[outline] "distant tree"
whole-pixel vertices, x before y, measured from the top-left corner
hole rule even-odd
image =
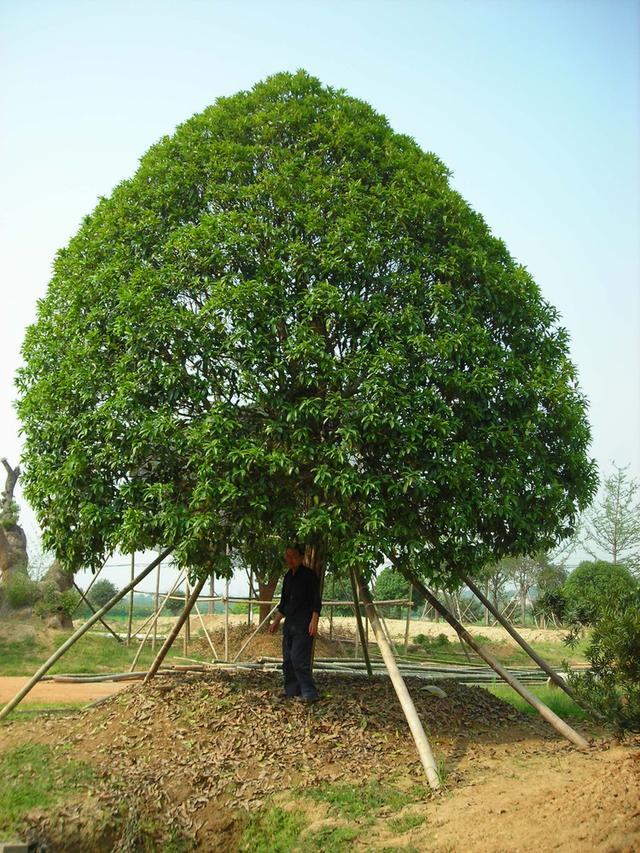
[[[485,591],[485,595],[493,601],[494,607],[499,608],[502,593],[509,580],[509,568],[511,558],[504,558],[501,560],[487,564],[482,573],[478,575],[478,581],[484,581]]]
[[[536,578],[536,588],[539,595],[563,588],[569,574],[568,570],[562,566],[549,562],[548,559],[542,559]]]
[[[374,598],[378,600],[386,600],[408,598],[409,594],[409,583],[401,573],[388,566],[383,569],[377,577],[373,588]],[[413,607],[420,606],[424,603],[424,596],[415,589],[412,592],[412,599]],[[394,615],[399,615],[402,608],[400,606],[394,607],[392,611]]]
[[[89,594],[89,598],[94,606],[101,607],[105,605],[118,591],[117,587],[112,582],[107,579],[98,579],[93,585]]]
[[[616,471],[604,480],[602,492],[594,506],[586,513],[584,523],[584,547],[597,560],[604,552],[612,564],[622,563],[634,574],[640,574],[640,483],[626,472],[629,466],[620,467],[614,464]]]
[[[183,611],[185,604],[185,593],[177,591],[173,593],[172,597],[168,599],[164,609],[165,610],[172,615],[177,615]]]
[[[535,586],[537,594],[532,609],[533,615],[545,621],[550,620],[557,624],[561,624],[565,620],[566,601],[564,593],[564,586],[568,576],[568,572],[563,566],[552,563],[548,560],[543,560],[537,573]]]
[[[600,560],[582,561],[569,576],[563,588],[568,618],[577,623],[584,624],[594,623],[610,601],[633,592],[638,588],[637,582],[631,574],[624,566]]]
[[[548,560],[545,552],[541,552],[533,556],[527,555],[515,558],[510,558],[505,561],[505,570],[509,580],[515,587],[520,605],[520,617],[522,626],[526,624],[527,607],[531,591],[537,586],[541,573],[548,570]]]

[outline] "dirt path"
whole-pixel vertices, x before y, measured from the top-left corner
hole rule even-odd
[[[57,704],[85,702],[89,702],[115,693],[128,686],[127,682],[69,683],[49,681],[37,684],[24,699],[22,704]],[[0,704],[6,704],[28,681],[29,677],[13,676],[2,676],[0,680]]]
[[[585,754],[572,750],[556,750],[550,744],[540,745],[527,751],[510,749],[499,756],[483,751],[481,766],[473,779],[426,809],[427,823],[431,829],[429,850],[439,853],[446,851],[463,851],[467,853],[526,853],[531,850],[546,851],[601,851],[605,853],[632,853],[640,848],[640,752],[637,748],[620,746]]]

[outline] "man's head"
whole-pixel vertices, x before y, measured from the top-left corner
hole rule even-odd
[[[303,563],[304,553],[304,545],[297,543],[288,545],[285,552],[285,558],[288,568],[295,570]]]

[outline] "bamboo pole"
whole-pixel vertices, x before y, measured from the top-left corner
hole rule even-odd
[[[66,651],[82,636],[105,614],[126,595],[129,591],[155,568],[158,558],[156,558],[131,582],[114,596],[95,614],[79,627],[50,657],[37,671],[29,681],[0,712],[0,720],[5,718],[22,700]],[[168,556],[173,549],[169,548],[164,551],[160,558]]]
[[[225,662],[229,662],[229,581],[227,577],[225,581],[224,610],[224,658]]]
[[[196,612],[206,637],[208,641],[213,654],[216,660],[219,659],[212,640],[207,629],[196,600],[195,606]]]
[[[195,603],[207,580],[207,575],[204,575],[197,583],[185,604],[183,611],[168,636],[153,662],[143,681],[143,685],[153,678],[174,642]]]
[[[254,569],[250,568],[249,577],[249,592],[248,615],[247,622],[250,626],[252,623],[252,618],[253,614],[252,612],[253,604],[252,606],[253,592],[253,570]]]
[[[214,597],[215,599],[214,578],[214,573],[212,572],[210,576],[210,599],[208,602],[208,615],[214,615],[215,608],[215,604]]]
[[[474,583],[470,578],[461,575],[462,580],[484,606],[487,613],[491,613],[510,635],[543,671],[548,675],[550,679],[577,703],[581,704],[571,688],[553,669],[529,644],[500,612],[494,607],[490,601]]]
[[[236,662],[241,654],[248,645],[253,638],[263,626],[266,622],[267,623],[273,613],[278,607],[278,602],[272,608],[267,615],[259,624],[256,628],[244,643],[234,657],[231,662]]]
[[[128,621],[127,634],[127,639],[126,643],[129,647],[131,639],[132,623],[133,617],[134,591],[132,587],[129,596]],[[133,580],[135,571],[135,553],[131,553],[131,580]]]
[[[354,571],[355,577],[358,583],[360,597],[363,602],[392,682],[416,745],[417,750],[430,786],[434,791],[440,787],[440,781],[434,756],[430,745],[412,699],[400,672],[379,620],[367,586],[361,574]]]
[[[159,602],[160,576],[161,564],[159,563],[157,567],[156,578],[156,584],[154,600],[154,613],[156,616],[153,622],[152,651],[155,651],[157,636],[157,629]]]
[[[333,637],[333,623],[334,607],[333,603],[329,603],[329,640],[331,641]],[[332,576],[332,583],[331,594],[332,600],[335,596],[335,573]]]
[[[406,655],[408,652],[409,637],[410,629],[410,622],[412,606],[412,598],[413,588],[412,584],[409,584],[409,590],[407,610],[405,629],[404,644],[404,654]]]
[[[354,608],[357,626],[357,634],[360,638],[364,653],[364,658],[366,666],[367,672],[369,678],[373,678],[373,672],[369,655],[368,644],[366,644],[359,604],[355,573],[352,567],[350,570],[350,578],[354,602]]]
[[[185,571],[181,570],[173,586],[170,591],[165,597],[156,614],[152,614],[151,618],[157,621],[170,597],[177,588]],[[153,628],[153,624],[151,624],[141,642],[130,668],[130,671],[134,670],[140,656],[147,640]]]
[[[85,591],[85,595],[88,595],[91,588],[98,578],[101,572],[106,566],[106,559],[103,564],[98,570],[93,577],[90,583]],[[71,617],[75,612],[80,605],[80,601],[78,601],[71,612]]]
[[[78,586],[74,579],[73,585],[81,597],[93,614],[96,614],[96,609],[90,601],[86,598],[84,593]],[[110,626],[106,623],[104,619],[100,618],[100,622],[119,643],[123,643],[124,642]]]
[[[186,657],[188,654],[188,635],[189,613],[191,608],[189,608],[189,612],[187,612],[183,633],[183,651]],[[186,610],[190,597],[190,585],[187,577],[185,580],[186,585],[185,594],[185,608]]]
[[[508,684],[524,699],[558,732],[581,749],[588,749],[588,743],[584,738],[558,716],[514,677],[481,645],[474,638],[460,623],[456,618],[429,590],[416,575],[398,564],[392,557],[392,561],[414,586],[421,591],[432,606],[452,626],[459,636],[463,640]]]

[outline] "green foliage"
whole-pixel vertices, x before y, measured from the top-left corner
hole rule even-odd
[[[177,615],[183,611],[185,606],[185,593],[174,592],[171,598],[166,603],[163,612],[173,615]]]
[[[9,508],[4,508],[0,513],[0,525],[5,528],[18,524],[20,508],[16,500],[11,498]]]
[[[416,635],[414,639],[415,643],[424,648],[430,650],[438,650],[447,649],[451,646],[451,642],[446,634],[440,633],[434,637],[421,634]]]
[[[586,625],[595,623],[611,601],[625,596],[637,588],[637,582],[623,566],[599,560],[581,562],[570,574],[563,588],[566,616],[570,621]]]
[[[549,619],[554,619],[561,624],[566,620],[567,603],[564,591],[562,587],[555,589],[548,589],[540,593],[533,606],[533,613],[537,616],[543,616]]]
[[[604,551],[612,562],[622,564],[633,573],[640,574],[640,482],[628,475],[627,470],[629,466],[621,467],[614,464],[615,473],[605,478],[599,500],[590,508],[585,518],[584,529],[586,536],[585,546],[592,556],[597,557],[596,551]]]
[[[49,807],[81,786],[86,786],[92,781],[94,774],[89,766],[81,762],[60,757],[55,754],[53,748],[47,745],[27,743],[4,751],[0,755],[0,779],[2,783],[2,795],[0,799],[0,837],[5,838],[9,834],[15,834],[19,831],[24,814],[31,809]]]
[[[636,732],[640,731],[640,588],[618,591],[599,603],[586,653],[592,668],[584,673],[572,672],[569,679],[577,694],[593,707],[601,712],[618,731],[629,729]]]
[[[149,149],[135,174],[103,198],[55,260],[53,278],[24,341],[16,402],[25,437],[24,490],[43,528],[43,541],[68,568],[99,565],[111,552],[174,545],[176,564],[204,572],[229,573],[211,551],[222,540],[241,550],[274,535],[306,541],[324,537],[337,571],[356,565],[370,571],[390,552],[440,585],[453,584],[456,565],[472,573],[490,559],[549,547],[572,530],[578,512],[590,502],[597,481],[587,454],[591,434],[564,330],[534,280],[449,183],[450,172],[438,158],[392,128],[371,106],[302,72],[278,74],[195,115]]]
[[[285,810],[277,806],[273,806],[267,809],[263,809],[251,816],[238,845],[238,850],[242,853],[290,853],[296,846],[300,833],[304,827],[306,821],[298,811]]]
[[[588,715],[586,711],[569,697],[561,688],[553,687],[528,685],[529,690],[537,696],[555,713],[562,718],[588,719]],[[495,684],[482,689],[486,689],[494,695],[512,705],[523,713],[535,716],[538,712],[509,686],[502,684]]]
[[[98,608],[102,607],[116,595],[118,590],[114,583],[105,578],[101,578],[94,583],[89,593],[89,598],[94,606]]]
[[[407,794],[389,785],[382,784],[376,781],[371,781],[361,785],[354,785],[345,783],[323,784],[313,788],[304,789],[304,795],[314,800],[328,803],[332,811],[346,818],[354,819],[368,816],[372,813],[386,806],[395,809],[401,809],[407,802]]]
[[[6,581],[0,588],[0,594],[5,602],[13,609],[32,605],[37,601],[39,593],[37,584],[30,578],[26,572],[18,571],[13,571],[8,573]]]
[[[426,819],[424,815],[408,812],[389,820],[388,819],[387,823],[392,832],[400,834],[407,832],[423,824]]]
[[[342,825],[340,826],[331,826],[327,825],[313,832],[306,834],[304,838],[305,850],[328,851],[332,853],[350,853],[353,849],[353,843],[359,836],[360,830],[354,827]]]
[[[34,610],[38,615],[44,618],[54,613],[63,613],[71,616],[74,611],[80,597],[74,588],[61,592],[53,581],[44,581],[38,585],[38,598],[35,603]]]

